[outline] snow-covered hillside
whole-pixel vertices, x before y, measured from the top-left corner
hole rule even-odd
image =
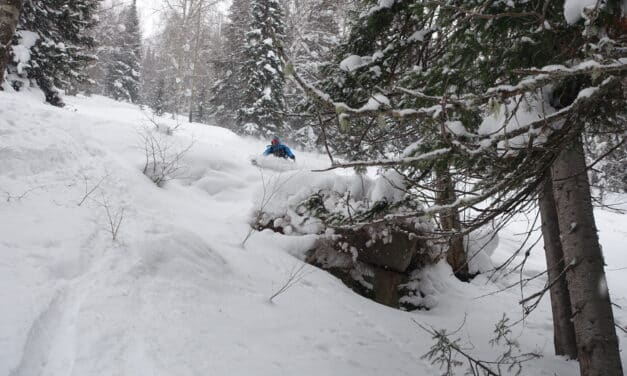
[[[488,344],[494,325],[505,313],[514,321],[521,317],[519,288],[488,295],[520,279],[519,273],[506,276],[493,283],[481,275],[469,284],[458,282],[443,263],[424,272],[439,302],[432,311],[401,312],[359,297],[330,274],[307,265],[303,280],[270,303],[268,299],[301,264],[302,253],[313,245],[314,236],[285,236],[267,231],[253,234],[244,246],[240,245],[250,229],[247,224],[261,188],[261,171],[250,163],[250,157],[260,154],[266,144],[263,140],[245,139],[219,127],[182,123],[171,137],[157,133],[174,152],[191,147],[181,160],[177,177],[159,188],[142,173],[145,161],[143,135],[152,125],[138,107],[99,97],[67,97],[68,106],[62,109],[46,105],[34,93],[0,93],[0,375],[22,376],[153,375],[439,375],[443,372],[423,358],[433,340],[414,323],[453,330],[466,322],[459,334],[469,353],[480,359],[494,360],[501,352]],[[596,213],[606,260],[609,286],[618,323],[627,326],[627,216],[600,209]],[[552,329],[548,296],[533,314],[513,330],[523,352],[537,351],[544,357],[525,364],[523,375],[573,375],[578,373],[578,363],[553,356]],[[493,256],[495,262],[504,260],[518,246],[526,221],[507,227]],[[286,176],[328,164],[323,155],[297,152],[297,169],[279,172],[264,169],[265,176]],[[532,251],[523,279],[545,269],[541,245]],[[525,287],[526,296],[541,289],[545,280],[534,280]],[[113,242],[109,217],[115,222],[122,217],[117,238]],[[622,349],[627,345],[627,335],[619,331]],[[157,121],[174,127],[174,120],[161,118]],[[623,351],[623,367],[627,370],[627,353]]]

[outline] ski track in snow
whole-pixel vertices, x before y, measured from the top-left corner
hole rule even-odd
[[[454,280],[447,269],[440,268],[439,304],[433,311],[408,313],[384,307],[354,294],[331,276],[308,265],[305,279],[269,304],[268,298],[284,281],[299,256],[312,245],[313,237],[294,237],[264,232],[253,234],[243,249],[241,243],[249,229],[247,223],[261,185],[260,171],[249,160],[263,151],[266,142],[238,137],[225,129],[187,123],[165,140],[180,150],[194,142],[176,179],[159,189],[141,173],[144,159],[140,136],[148,122],[136,107],[102,98],[69,97],[64,110],[46,106],[34,93],[0,93],[0,193],[8,200],[0,202],[0,337],[0,376],[106,375],[439,375],[442,371],[422,358],[432,343],[430,336],[422,332],[411,319],[436,328],[455,329],[466,316],[467,324],[462,337],[472,342],[477,358],[495,359],[495,351],[487,343],[494,324],[505,311],[514,320],[520,316],[519,291],[509,291],[479,299],[473,299],[507,285],[519,277],[510,275],[492,284],[481,277],[467,285]],[[516,334],[526,351],[539,350],[545,357],[526,366],[525,375],[572,375],[578,366],[552,355],[550,308],[546,299]],[[611,267],[627,266],[627,257],[617,251],[627,238],[619,223],[626,217],[601,213],[599,224]],[[264,175],[276,178],[327,165],[325,157],[298,151],[296,165],[283,165],[272,159]],[[112,242],[101,203],[106,198],[113,211],[125,209],[118,241]],[[608,281],[615,303],[627,306],[624,272],[608,272]],[[521,226],[514,226],[503,235],[493,259],[498,262],[516,247]],[[543,269],[542,253],[535,252],[525,276]],[[105,176],[101,186],[81,206],[77,205],[88,190]],[[627,313],[617,309],[617,320],[627,325]],[[526,291],[539,290],[545,281],[534,281]],[[165,124],[175,125],[172,119],[159,119]]]

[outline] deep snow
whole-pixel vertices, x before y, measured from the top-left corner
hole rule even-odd
[[[297,151],[297,169],[257,169],[249,160],[263,152],[265,141],[243,138],[219,127],[184,123],[170,136],[154,133],[178,151],[193,145],[183,158],[177,178],[159,188],[143,175],[144,153],[141,134],[153,126],[137,107],[100,97],[67,97],[68,106],[62,109],[43,104],[37,93],[0,93],[0,351],[0,375],[310,375],[438,375],[443,372],[421,357],[433,342],[412,320],[437,328],[455,329],[466,319],[460,337],[475,357],[492,361],[499,352],[488,344],[494,325],[505,312],[514,321],[521,317],[519,288],[478,298],[516,281],[521,275],[512,274],[489,283],[483,275],[468,284],[457,282],[446,265],[440,264],[424,272],[438,300],[433,310],[408,313],[385,307],[356,295],[331,275],[307,265],[303,281],[269,303],[268,298],[279,288],[314,240],[313,236],[285,236],[268,232],[254,233],[243,248],[240,244],[248,232],[248,221],[260,193],[262,176],[279,179],[328,164],[324,156]],[[608,283],[618,323],[627,326],[627,257],[624,246],[627,241],[626,216],[599,209],[595,212],[606,259]],[[524,375],[576,375],[578,363],[553,356],[550,310],[547,296],[536,311],[513,330],[524,351],[539,351],[543,357],[525,365]],[[494,263],[505,260],[518,245],[527,222],[522,220],[506,228],[492,257]],[[542,246],[534,247],[523,276],[530,276],[544,269]],[[116,242],[109,233],[104,200],[113,216],[124,214]],[[525,296],[540,289],[545,280],[534,280],[525,287]],[[80,207],[77,203],[102,179],[102,183]],[[159,118],[161,124],[175,126],[174,120]],[[618,332],[623,348],[627,336]],[[623,367],[627,370],[627,356],[623,351]]]

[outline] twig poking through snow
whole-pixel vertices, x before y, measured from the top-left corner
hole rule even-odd
[[[18,195],[14,195],[11,193],[5,190],[3,190],[6,195],[6,202],[11,202],[9,201],[15,200],[19,201],[26,197],[29,193],[35,190],[44,188],[47,185],[39,185],[41,186],[32,187]]]
[[[90,189],[89,190],[88,180],[87,176],[83,176],[84,181],[85,185],[85,194],[77,205],[77,206],[81,206],[90,196],[93,192],[99,188],[105,179],[106,179],[110,176],[108,172]]]
[[[173,179],[182,168],[181,161],[186,153],[195,145],[193,139],[189,145],[180,151],[174,150],[173,144],[159,137],[155,137],[150,130],[146,130],[142,135],[143,147],[145,154],[145,164],[142,172],[154,182],[157,186],[161,187],[169,180]]]
[[[258,209],[253,222],[246,236],[242,242],[240,246],[244,247],[249,238],[253,234],[256,229],[256,227],[263,215],[264,210],[285,183],[286,183],[296,175],[292,175],[283,181],[280,181],[281,174],[279,174],[276,179],[272,180],[272,184],[269,188],[268,183],[270,182],[270,178],[266,179],[264,176],[262,167],[258,167],[262,182],[262,195],[259,208]]]
[[[541,357],[539,353],[535,352],[521,353],[519,344],[516,339],[511,337],[511,326],[508,318],[504,313],[502,318],[495,325],[494,338],[489,341],[490,345],[502,351],[493,361],[478,359],[474,357],[462,346],[460,338],[454,336],[465,324],[465,318],[460,328],[449,334],[445,329],[438,330],[432,327],[428,328],[414,319],[411,320],[423,330],[430,334],[435,342],[423,357],[431,361],[431,363],[445,369],[444,375],[451,376],[455,375],[455,368],[462,366],[465,363],[456,358],[456,354],[463,356],[467,361],[469,368],[465,374],[489,376],[520,375],[523,370],[523,364]]]
[[[119,230],[122,222],[124,218],[125,208],[123,207],[119,208],[114,211],[110,203],[104,193],[101,194],[102,201],[100,203],[105,210],[107,218],[108,225],[107,230],[111,235],[113,241],[117,240]]]
[[[309,273],[305,269],[307,263],[301,263],[299,267],[296,263],[291,270],[287,279],[279,289],[270,296],[269,301],[270,303],[274,303],[273,300],[278,296],[284,293],[297,284]]]

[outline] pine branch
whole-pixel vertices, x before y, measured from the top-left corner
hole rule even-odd
[[[597,100],[613,87],[621,84],[617,78],[613,77],[603,82],[599,87],[582,90],[579,97],[570,105],[552,114],[546,116],[536,121],[510,131],[499,133],[496,135],[488,135],[473,141],[473,145],[466,145],[467,142],[460,139],[454,139],[455,135],[451,134],[453,144],[458,147],[439,149],[418,156],[395,159],[388,159],[372,161],[357,161],[337,164],[325,169],[312,170],[316,172],[327,171],[340,168],[387,166],[405,165],[420,161],[435,159],[444,154],[453,153],[472,156],[497,146],[502,141],[508,140],[518,136],[524,135],[535,136],[538,130],[544,127],[550,127],[576,113],[580,108]]]
[[[322,172],[332,170],[339,168],[367,167],[382,166],[391,166],[406,165],[421,161],[436,159],[447,153],[451,152],[452,148],[442,148],[444,149],[439,149],[417,156],[398,159],[385,159],[370,161],[355,161],[347,163],[336,164],[325,169],[311,170],[314,172]]]
[[[438,6],[447,9],[451,9],[456,11],[465,15],[464,19],[480,19],[487,20],[505,18],[525,18],[532,19],[538,22],[543,22],[545,18],[542,13],[534,12],[504,12],[492,14],[488,13],[484,13],[485,10],[491,2],[487,1],[477,10],[456,6],[446,2],[434,0],[430,0],[427,4]]]
[[[573,67],[568,67],[561,65],[553,65],[537,69],[517,69],[513,70],[514,73],[528,75],[548,75],[552,77],[562,77],[578,75],[596,75],[610,73],[619,73],[627,70],[627,58],[623,58],[612,64],[604,64],[591,60],[583,62]]]
[[[430,329],[424,326],[414,319],[411,320],[422,329],[433,337],[433,339],[444,342],[444,344],[454,350],[458,353],[465,357],[471,364],[480,368],[485,372],[486,376],[500,376],[496,373],[487,366],[483,364],[484,362],[473,357],[465,351],[458,346],[454,341],[451,341],[445,333]]]

